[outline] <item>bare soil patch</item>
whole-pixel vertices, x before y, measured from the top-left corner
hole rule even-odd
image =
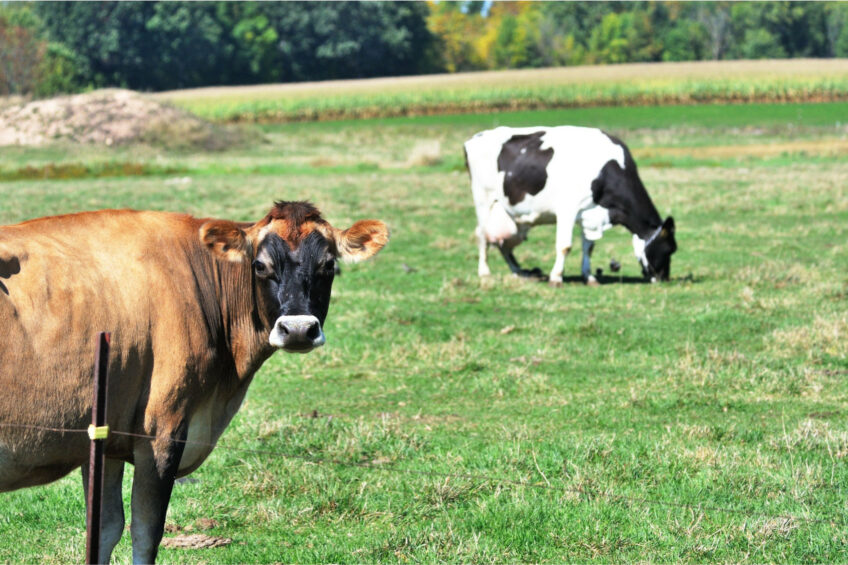
[[[210,536],[203,534],[191,534],[189,535],[180,535],[173,537],[167,537],[162,539],[161,546],[169,548],[192,549],[202,549],[226,546],[233,542],[231,539],[222,537]]]
[[[210,150],[219,150],[247,141],[243,130],[212,124],[186,111],[130,90],[108,89],[76,95],[0,105],[0,146],[18,145],[29,146],[42,146],[57,142],[67,142],[110,146],[138,143],[144,143],[172,148],[200,148]]]

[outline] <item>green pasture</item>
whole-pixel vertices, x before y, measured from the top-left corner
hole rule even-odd
[[[324,349],[305,356],[277,354],[262,367],[238,415],[205,465],[174,489],[166,538],[196,533],[232,539],[228,546],[208,549],[162,548],[161,563],[666,562],[848,562],[848,103],[819,104],[604,108],[271,125],[254,130],[257,145],[210,154],[167,152],[150,147],[5,149],[0,156],[0,224],[76,210],[118,207],[176,210],[240,220],[258,220],[276,199],[310,199],[339,228],[362,218],[382,218],[393,232],[389,246],[369,263],[345,266],[334,287]],[[596,246],[593,265],[605,270],[599,289],[579,282],[579,253],[568,258],[563,288],[512,278],[496,250],[490,253],[491,279],[476,277],[475,219],[460,144],[475,132],[496,125],[556,123],[599,125],[623,138],[633,148],[644,181],[661,214],[675,216],[679,248],[668,284],[644,285],[625,230],[616,227]],[[85,544],[81,481],[77,473],[54,484],[0,495],[0,562],[81,563]],[[515,253],[525,265],[551,269],[554,228],[538,227]],[[116,549],[115,561],[130,562],[129,531]],[[623,262],[621,273],[608,272],[612,257]]]

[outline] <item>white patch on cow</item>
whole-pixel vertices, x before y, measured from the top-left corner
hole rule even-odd
[[[256,260],[261,262],[265,264],[271,271],[274,267],[274,263],[271,257],[266,248],[262,248],[260,252],[256,255]]]
[[[180,461],[179,472],[198,467],[210,454],[219,438],[241,406],[247,389],[245,387],[223,405],[218,399],[217,390],[208,401],[194,410],[189,423],[185,447]]]
[[[649,264],[645,253],[646,241],[641,238],[637,235],[633,233],[632,239],[632,243],[635,255],[640,264],[646,269],[648,268]]]
[[[612,224],[610,219],[609,210],[599,205],[596,205],[590,208],[582,210],[579,214],[577,218],[581,225],[585,239],[593,242],[599,240],[605,231],[611,228]]]
[[[213,416],[212,401],[207,401],[194,412],[190,420],[184,450],[180,461],[179,470],[186,470],[200,464],[212,451],[214,444],[217,440],[217,436],[213,436]]]
[[[271,223],[261,228],[257,234],[257,246],[261,245],[265,238],[271,230]]]

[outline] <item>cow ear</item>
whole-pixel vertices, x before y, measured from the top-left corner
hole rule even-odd
[[[246,233],[234,222],[223,220],[214,220],[205,223],[201,226],[199,234],[201,241],[214,254],[230,261],[237,262],[243,261],[247,256],[248,241]]]
[[[675,224],[672,216],[667,217],[662,226],[661,237],[666,237],[673,236],[675,231]]]
[[[357,262],[370,258],[383,248],[388,241],[389,237],[388,227],[382,222],[375,220],[362,220],[345,230],[336,230],[334,235],[339,258],[347,262]]]

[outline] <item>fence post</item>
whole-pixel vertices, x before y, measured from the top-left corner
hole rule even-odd
[[[102,494],[103,489],[104,447],[105,439],[108,434],[108,428],[105,424],[106,420],[106,407],[108,375],[108,359],[111,333],[106,332],[99,332],[97,338],[95,365],[93,383],[92,423],[87,430],[91,439],[90,446],[89,471],[88,481],[87,520],[86,564],[99,564]]]

